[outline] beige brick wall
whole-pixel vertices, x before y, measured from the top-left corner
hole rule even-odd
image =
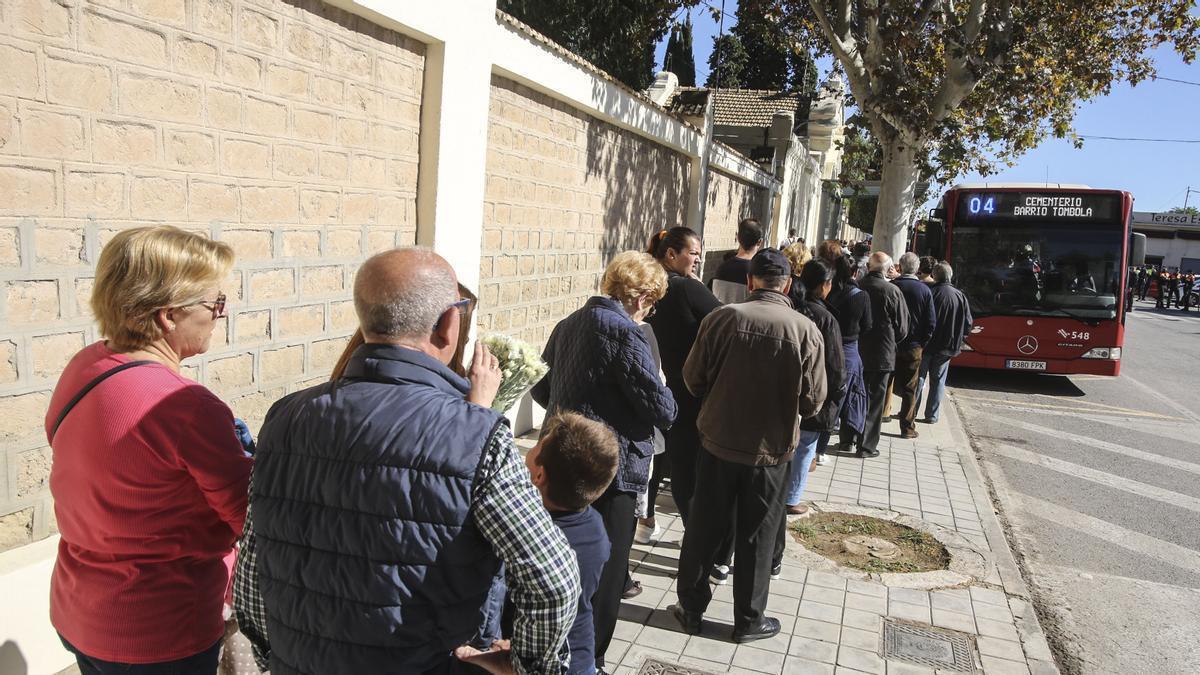
[[[481,267],[480,312],[476,319],[484,330],[510,333],[536,344],[543,344],[555,324],[597,292],[604,266],[616,253],[631,249],[643,250],[652,232],[684,223],[690,166],[683,155],[636,135],[590,117],[562,103],[510,81],[493,76],[490,105],[483,252]]]
[[[313,0],[2,0],[0,12],[0,551],[43,537],[55,529],[47,484],[50,457],[41,428],[47,402],[60,370],[75,350],[98,338],[87,309],[94,265],[105,242],[119,229],[154,223],[173,224],[233,243],[239,260],[225,290],[231,297],[231,316],[208,355],[189,361],[187,371],[227,400],[237,414],[256,424],[277,397],[309,382],[324,379],[356,322],[349,299],[354,269],[370,252],[414,242],[418,130],[424,60],[423,45]]]
[[[739,248],[736,237],[738,221],[748,217],[760,218],[764,192],[761,188],[719,171],[714,166],[710,171],[706,204],[704,233],[704,278],[710,278],[727,252]]]

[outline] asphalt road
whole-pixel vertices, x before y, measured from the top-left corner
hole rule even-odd
[[[1139,303],[1127,322],[1122,374],[1117,378],[1042,375],[968,370],[951,371],[950,390],[994,490],[1000,512],[1050,638],[1065,674],[1132,673],[1192,674],[1200,671],[1200,381],[1200,312],[1155,311],[1152,303]]]

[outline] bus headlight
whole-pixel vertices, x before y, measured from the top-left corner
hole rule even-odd
[[[975,351],[968,343],[964,342],[963,343],[961,347],[961,351]]]
[[[1089,350],[1080,357],[1082,358],[1091,359],[1120,360],[1121,356],[1121,347],[1098,347]]]

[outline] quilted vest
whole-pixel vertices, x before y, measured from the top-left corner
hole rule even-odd
[[[501,564],[469,516],[474,483],[486,441],[503,419],[498,413],[464,401],[470,384],[431,357],[399,346],[364,345],[355,352],[342,379],[289,395],[274,405],[261,431],[251,497],[258,551],[258,571],[272,649],[271,673],[278,675],[293,673],[422,673],[443,668],[452,648],[471,640],[485,619],[483,607]]]

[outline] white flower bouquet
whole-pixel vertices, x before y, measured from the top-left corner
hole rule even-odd
[[[504,334],[489,334],[481,337],[481,341],[497,359],[501,372],[501,382],[495,399],[490,408],[503,413],[509,409],[535,384],[548,372],[548,367],[534,347],[523,341]]]

